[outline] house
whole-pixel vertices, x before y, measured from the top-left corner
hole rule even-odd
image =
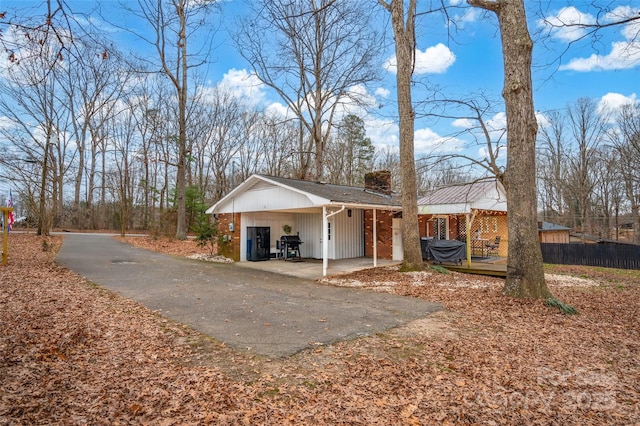
[[[364,187],[355,187],[269,176],[256,174],[251,176],[205,212],[217,216],[222,243],[221,252],[238,261],[249,260],[252,248],[259,244],[265,250],[262,259],[278,257],[280,251],[279,242],[282,235],[288,231],[301,239],[300,254],[302,258],[323,259],[323,275],[326,275],[328,260],[371,256],[375,267],[378,257],[398,260],[402,260],[401,226],[400,222],[401,204],[399,197],[391,191],[390,173],[386,171],[367,173]]]
[[[544,221],[538,221],[538,229],[539,239],[541,243],[570,243],[570,236],[571,228],[567,227]]]
[[[508,244],[507,207],[506,191],[499,181],[492,179],[460,184],[449,185],[434,189],[418,200],[418,211],[421,236],[439,239],[455,239],[467,242],[468,246],[468,263],[471,255],[487,255],[487,246],[496,242],[496,237],[500,237],[496,253],[500,256],[506,256]]]

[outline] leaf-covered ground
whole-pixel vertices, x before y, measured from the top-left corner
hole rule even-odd
[[[591,268],[555,267],[547,272],[596,279],[599,285],[550,286],[556,296],[579,309],[580,315],[566,316],[535,301],[513,300],[500,295],[500,280],[452,274],[402,274],[390,268],[363,271],[339,278],[344,282],[443,303],[447,310],[389,332],[307,351],[282,359],[269,359],[237,352],[183,325],[174,323],[133,302],[83,280],[52,262],[61,238],[42,239],[32,235],[11,234],[9,265],[0,268],[0,424],[362,424],[547,424],[568,425],[636,424],[640,421],[640,327],[638,323],[640,280],[639,271],[615,271]]]

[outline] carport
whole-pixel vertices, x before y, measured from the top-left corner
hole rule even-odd
[[[391,222],[387,223],[379,220],[379,215],[391,215],[401,211],[400,199],[390,191],[390,181],[386,185],[356,187],[259,175],[253,175],[207,210],[207,214],[214,214],[219,222],[219,231],[224,242],[231,246],[231,255],[235,260],[244,261],[248,260],[247,249],[254,243],[248,239],[248,233],[257,228],[264,230],[261,238],[269,234],[266,260],[278,257],[278,249],[275,243],[284,232],[284,227],[302,240],[301,253],[303,258],[322,259],[322,274],[327,276],[330,260],[348,259],[365,257],[367,244],[371,247],[373,266],[377,266],[378,258],[403,259],[388,255],[393,251],[386,248],[380,256],[379,244],[401,246],[401,232],[393,232]],[[394,241],[380,237],[381,233],[394,235]],[[401,253],[401,249],[394,252]]]

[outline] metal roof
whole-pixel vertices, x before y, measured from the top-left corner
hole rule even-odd
[[[438,188],[428,193],[418,201],[419,205],[454,204],[467,203],[472,203],[486,198],[488,194],[492,194],[498,192],[498,185],[502,190],[502,186],[497,180],[486,180],[477,182],[449,185]]]

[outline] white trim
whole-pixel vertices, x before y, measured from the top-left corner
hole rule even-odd
[[[374,207],[373,212],[373,255],[374,267],[377,267],[377,211]]]
[[[329,241],[328,234],[329,236],[328,223],[328,219],[331,217],[340,213],[346,209],[346,208],[343,204],[340,210],[331,212],[327,212],[326,206],[322,206],[323,224],[323,277],[327,275],[328,265],[328,257]]]

